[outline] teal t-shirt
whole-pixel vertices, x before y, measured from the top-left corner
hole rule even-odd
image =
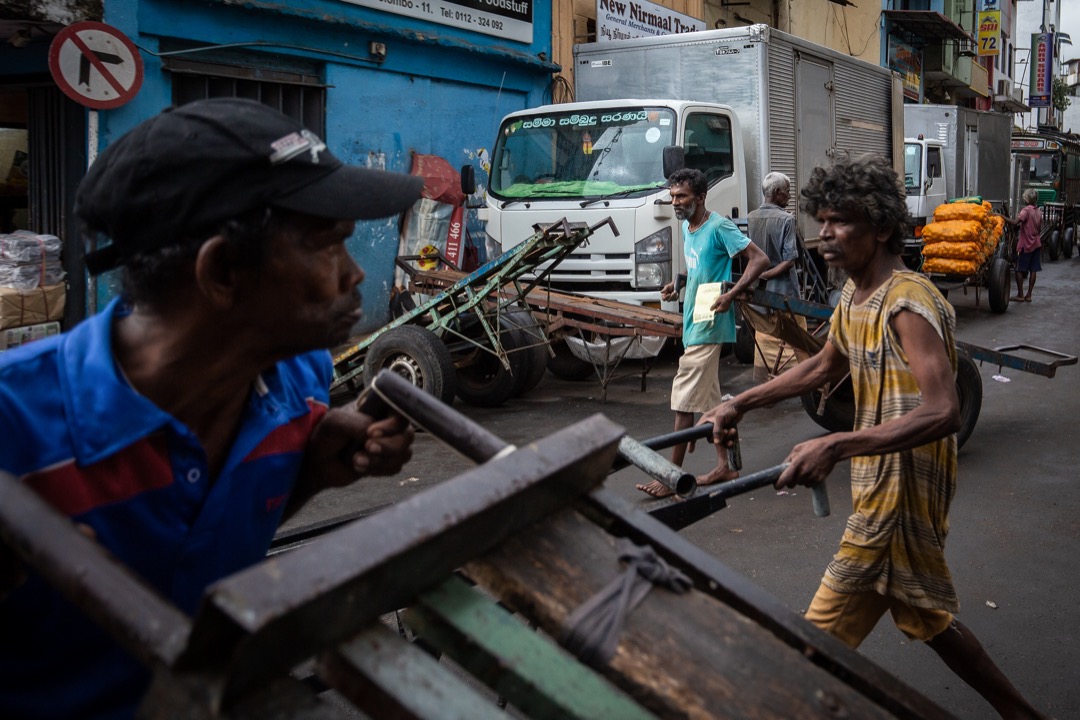
[[[712,211],[705,222],[694,232],[689,231],[689,221],[682,222],[687,283],[684,298],[684,324],[682,341],[685,346],[734,342],[736,337],[736,328],[733,310],[713,315],[710,322],[693,323],[694,302],[699,284],[731,281],[733,258],[749,245],[750,241],[732,221]]]

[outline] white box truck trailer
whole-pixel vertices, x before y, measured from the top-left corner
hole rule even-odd
[[[948,105],[930,104],[918,105],[904,105],[904,172],[908,210],[914,220],[914,237],[920,238],[922,227],[933,220],[933,212],[940,205],[953,198],[979,195],[999,209],[1006,209],[1013,215],[1018,209],[1012,177],[1011,146],[1012,116]]]
[[[708,208],[736,219],[760,205],[760,181],[769,171],[785,172],[799,188],[815,165],[826,163],[839,151],[879,153],[891,159],[898,172],[902,166],[902,99],[898,76],[888,70],[760,25],[747,27],[580,45],[575,47],[575,103],[545,106],[512,113],[503,119],[494,148],[484,211],[490,244],[507,249],[530,235],[534,226],[562,219],[592,223],[611,215],[621,235],[601,232],[557,267],[550,278],[554,287],[628,302],[660,305],[659,289],[684,269],[680,233],[665,186],[664,148],[683,147],[686,165],[703,170],[709,178]],[[811,217],[798,217],[799,228],[811,248],[818,229]]]

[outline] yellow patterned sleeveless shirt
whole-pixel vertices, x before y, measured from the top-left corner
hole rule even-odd
[[[823,582],[836,592],[872,591],[899,599],[910,606],[957,611],[960,607],[944,555],[949,507],[957,486],[956,435],[952,435],[909,450],[875,456],[853,457],[851,463],[853,514],[849,517],[839,550],[825,572]],[[855,430],[882,424],[905,414],[921,404],[921,393],[890,321],[898,312],[908,310],[927,320],[944,342],[954,373],[957,363],[954,335],[955,311],[925,276],[909,271],[896,272],[862,304],[854,303],[854,287],[850,279],[845,285],[830,328],[829,340],[849,359],[856,406]]]

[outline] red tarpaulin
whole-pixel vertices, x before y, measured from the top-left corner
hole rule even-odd
[[[440,202],[456,206],[464,204],[465,196],[461,189],[460,173],[452,167],[447,160],[439,156],[414,153],[412,157],[412,167],[410,173],[422,177],[426,183],[421,196]]]

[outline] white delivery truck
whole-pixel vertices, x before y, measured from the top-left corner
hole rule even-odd
[[[742,218],[760,204],[760,180],[770,171],[784,172],[800,188],[814,166],[827,162],[839,151],[884,154],[900,171],[903,130],[899,77],[890,71],[759,24],[747,27],[579,45],[575,47],[575,103],[534,107],[504,117],[494,147],[484,209],[489,245],[505,250],[529,237],[535,225],[564,219],[592,224],[610,215],[621,235],[601,231],[555,269],[550,278],[553,287],[622,301],[660,306],[659,290],[683,269],[681,234],[664,181],[677,152],[664,152],[670,146],[682,148],[687,166],[704,170],[709,180],[708,208],[733,218]],[[818,229],[811,217],[799,217],[798,226],[811,248]]]
[[[914,221],[913,234],[916,241],[920,238],[923,226],[933,221],[933,210],[950,199],[977,195],[1014,215],[1018,208],[1015,192],[1018,183],[1012,182],[1011,144],[1012,115],[982,111],[949,105],[927,104],[919,105],[909,104],[904,106],[904,172],[908,210]]]

